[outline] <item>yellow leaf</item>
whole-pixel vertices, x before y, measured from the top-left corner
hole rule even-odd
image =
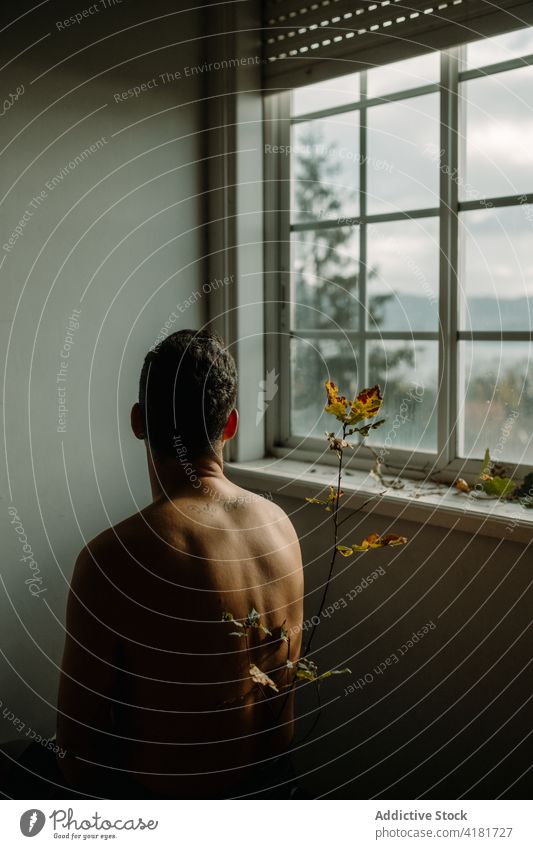
[[[394,534],[388,534],[381,538],[381,542],[380,546],[391,546],[402,545],[407,543],[407,537]]]
[[[394,534],[389,534],[382,537],[376,533],[372,533],[365,538],[359,545],[353,545],[353,551],[365,551],[369,549],[375,549],[387,546],[393,546],[402,545],[407,542],[407,538],[403,536],[399,536]]]
[[[363,420],[375,417],[381,408],[383,403],[383,398],[379,384],[372,387],[362,390],[350,404],[351,412],[347,420],[347,424],[354,424]]]
[[[279,692],[278,688],[276,685],[268,675],[260,670],[255,664],[251,664],[249,668],[251,679],[256,683],[260,685],[267,686],[271,687],[275,692]]]
[[[353,548],[342,545],[337,545],[337,550],[342,556],[347,557],[353,554]]]
[[[337,496],[337,488],[331,485],[329,487],[330,493],[329,491],[328,502],[333,502],[336,500]],[[340,490],[339,489],[338,495],[339,499],[345,495],[344,491]]]
[[[346,414],[347,401],[345,396],[339,395],[339,391],[337,385],[333,381],[329,380],[325,383],[327,394],[327,403],[324,409],[326,412],[336,416],[340,421],[344,421]]]
[[[325,505],[325,511],[331,512],[332,508],[331,506],[337,499],[337,490],[335,486],[329,485],[329,494],[326,500],[316,499],[318,498],[305,497],[305,500],[309,503]],[[345,495],[344,491],[340,490],[338,496],[339,500]]]

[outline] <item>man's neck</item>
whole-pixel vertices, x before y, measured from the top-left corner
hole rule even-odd
[[[222,453],[199,457],[189,460],[185,458],[165,461],[161,461],[152,454],[149,445],[147,445],[147,456],[153,501],[170,500],[183,495],[208,494],[210,485],[224,478]]]

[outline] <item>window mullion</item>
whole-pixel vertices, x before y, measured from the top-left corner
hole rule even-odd
[[[367,72],[362,70],[360,80],[360,96],[361,106],[359,115],[359,213],[361,221],[359,231],[359,264],[358,287],[359,311],[358,321],[359,339],[359,366],[358,371],[359,383],[366,387],[368,381],[366,355],[367,357],[366,342],[367,287],[367,225],[366,221],[367,211],[367,173],[366,169],[367,147],[367,110],[366,106],[367,94]]]
[[[269,403],[265,418],[266,450],[271,450],[274,445],[287,440],[290,428],[290,289],[290,166],[289,157],[280,157],[269,155],[265,157],[265,177],[266,181],[265,204],[265,312],[266,319],[265,362],[267,371],[280,375],[280,390]],[[290,93],[284,92],[265,99],[265,144],[275,145],[290,144]]]
[[[278,420],[280,424],[280,437],[283,444],[289,438],[290,432],[292,380],[290,362],[291,353],[290,338],[292,303],[292,250],[290,229],[291,211],[291,165],[290,156],[279,157],[279,210],[278,225],[279,263],[278,270],[279,280],[278,295],[280,303],[280,357],[285,373],[281,382],[281,390],[279,399],[280,413]],[[291,133],[290,112],[291,96],[289,92],[283,92],[279,97],[280,120],[278,124],[279,144],[288,147],[291,143]]]
[[[456,175],[458,166],[458,49],[452,49],[441,54],[440,151],[440,217],[439,310],[440,333],[439,342],[439,367],[437,444],[437,466],[441,467],[451,462],[457,455],[457,284],[458,237],[457,222],[458,194]]]

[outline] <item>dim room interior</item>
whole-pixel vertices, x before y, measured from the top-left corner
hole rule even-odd
[[[2,140],[1,157],[0,345],[3,365],[1,478],[0,773],[8,774],[30,743],[54,748],[67,597],[76,558],[86,543],[151,502],[145,452],[130,427],[144,356],[177,330],[216,331],[238,367],[239,432],[223,449],[228,480],[286,511],[300,541],[304,574],[302,641],[314,640],[297,682],[292,760],[301,799],[522,799],[531,791],[533,455],[533,379],[530,367],[533,300],[533,3],[509,0],[493,3],[341,0],[306,5],[294,0],[240,0],[211,4],[99,0],[95,3],[25,2],[1,11]],[[361,391],[379,385],[379,402],[371,409]],[[69,798],[56,783],[50,797]]]

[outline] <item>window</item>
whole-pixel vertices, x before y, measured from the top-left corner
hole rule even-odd
[[[367,440],[391,466],[455,471],[480,459],[488,445],[495,459],[523,465],[533,464],[533,383],[529,367],[533,301],[533,30],[528,29],[440,53],[433,53],[267,98],[266,168],[272,207],[267,211],[268,277],[273,302],[280,304],[275,326],[281,343],[272,360],[281,373],[282,390],[272,442],[287,449],[323,450],[323,432],[330,427],[320,387],[329,376],[350,392],[378,381],[384,390],[386,424]]]

